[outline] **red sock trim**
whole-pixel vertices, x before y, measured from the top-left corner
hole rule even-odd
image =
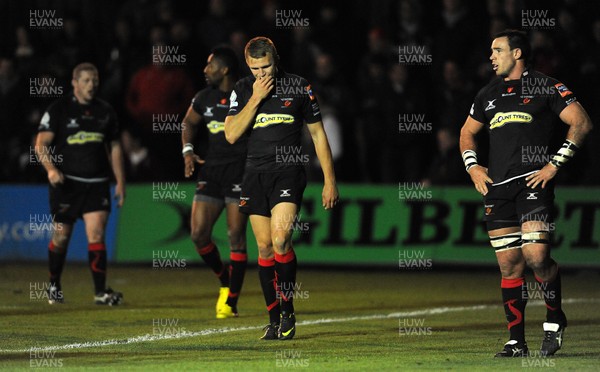
[[[230,260],[233,261],[243,261],[241,262],[247,261],[247,253],[231,252],[230,255]]]
[[[259,257],[258,260],[258,262],[259,266],[266,267],[271,267],[275,265],[275,261],[273,258],[269,259],[263,259]]]
[[[205,255],[211,253],[215,248],[216,247],[214,243],[212,242],[209,243],[209,244],[204,247],[200,248],[196,248],[197,252],[201,255]]]
[[[234,298],[239,296],[239,293],[233,293],[230,291],[228,295],[229,298]]]
[[[525,278],[523,277],[519,277],[521,278],[511,279],[502,278],[501,284],[501,288],[514,288],[522,286],[525,282]]]
[[[92,243],[88,244],[88,251],[105,251],[106,249],[105,243]]]
[[[56,246],[54,244],[52,240],[49,243],[48,247],[49,251],[53,251],[54,253]]]
[[[290,250],[290,251],[285,254],[282,255],[275,253],[274,254],[275,261],[279,263],[288,263],[292,261],[295,257],[295,254],[293,249]]]
[[[279,305],[279,301],[277,300],[275,301],[271,304],[267,306],[267,310],[269,311],[271,310],[278,305]]]
[[[509,330],[514,326],[520,324],[523,320],[523,316],[522,312],[512,305],[518,300],[514,299],[513,299],[506,302],[507,305],[509,309],[515,317],[515,320],[514,320],[508,324],[508,328]]]

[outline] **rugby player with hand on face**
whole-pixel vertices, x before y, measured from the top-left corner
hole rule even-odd
[[[233,144],[249,132],[247,159],[240,200],[240,212],[248,214],[259,250],[259,276],[270,320],[261,339],[270,340],[291,340],[296,333],[293,299],[296,277],[297,260],[292,245],[293,225],[297,218],[306,184],[304,165],[293,162],[282,161],[276,155],[300,149],[302,128],[306,121],[324,176],[324,185],[322,195],[322,204],[325,209],[333,208],[338,199],[338,193],[329,143],[323,125],[318,104],[311,87],[305,79],[285,72],[279,64],[279,57],[272,41],[265,37],[256,37],[248,42],[245,48],[245,58],[252,75],[237,82],[231,95],[229,112],[225,122],[225,137]]]

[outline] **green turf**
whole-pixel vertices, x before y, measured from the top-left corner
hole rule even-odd
[[[109,283],[125,295],[125,305],[113,308],[92,305],[91,276],[85,266],[68,265],[62,280],[67,304],[49,307],[45,301],[31,299],[30,286],[45,282],[46,269],[44,264],[18,265],[2,264],[0,268],[0,370],[15,370],[52,366],[67,369],[138,370],[185,370],[232,371],[297,369],[350,371],[377,370],[513,370],[521,368],[552,368],[557,371],[570,370],[600,370],[600,296],[597,273],[562,274],[565,298],[590,299],[564,306],[569,318],[564,347],[555,357],[500,360],[492,358],[507,339],[503,312],[499,304],[499,279],[496,271],[392,271],[384,272],[310,270],[300,268],[298,278],[304,298],[295,301],[298,322],[325,319],[342,320],[337,322],[299,325],[295,339],[288,341],[262,341],[258,339],[267,320],[256,271],[249,270],[239,306],[240,319],[214,320],[214,308],[217,292],[217,279],[205,268],[189,267],[184,270],[143,267],[110,267]],[[195,336],[65,350],[9,352],[5,351],[109,340],[126,340],[137,336],[174,334],[198,332]],[[534,304],[527,309],[527,333],[530,349],[538,349],[541,339],[541,326],[545,310],[543,306]],[[488,305],[485,309],[412,316],[405,315],[361,320],[343,320],[349,317],[363,317],[443,307],[475,306]],[[230,332],[202,335],[201,330],[233,328]],[[247,330],[234,330],[242,327],[254,327]]]

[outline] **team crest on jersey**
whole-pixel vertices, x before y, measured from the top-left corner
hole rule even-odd
[[[514,91],[514,86],[508,86],[506,92],[508,93],[504,93],[503,92],[502,97],[515,95],[517,93],[515,92]]]
[[[206,110],[203,114],[203,116],[210,117],[214,116],[213,112],[212,111],[214,108],[214,106],[206,106],[205,109]]]
[[[279,108],[289,108],[292,104],[292,100],[293,102],[294,98],[282,98],[280,99],[282,102],[282,106]]]
[[[71,118],[70,117],[69,122],[66,127],[69,128],[77,128],[79,127],[79,123],[78,125],[76,118]]]
[[[490,130],[501,127],[509,123],[532,123],[533,119],[532,115],[524,112],[513,111],[511,112],[497,112],[494,116],[490,121]]]

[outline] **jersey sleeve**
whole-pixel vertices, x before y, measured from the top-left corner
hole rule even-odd
[[[304,87],[305,94],[303,98],[302,110],[302,114],[304,119],[307,124],[312,124],[318,122],[322,120],[320,109],[317,99],[310,84],[306,81],[304,81]]]
[[[202,115],[202,109],[204,98],[204,96],[203,91],[199,91],[194,97],[191,102],[191,106],[192,108],[197,114]]]
[[[51,104],[41,118],[40,123],[38,127],[38,132],[50,132],[55,133],[58,131],[59,121],[59,116],[58,109],[56,104]]]
[[[549,99],[548,103],[551,110],[558,115],[562,112],[562,110],[572,103],[576,101],[576,98],[572,91],[565,86],[564,84],[554,79],[553,84],[553,92]]]
[[[249,97],[247,90],[244,86],[242,81],[238,81],[235,85],[231,93],[230,98],[230,104],[229,111],[227,116],[232,116],[236,115],[244,108],[248,101]]]
[[[486,118],[484,112],[484,108],[482,104],[482,99],[484,92],[485,88],[481,90],[480,90],[476,96],[474,100],[470,110],[469,115],[471,117],[475,120],[481,123],[486,123]]]

